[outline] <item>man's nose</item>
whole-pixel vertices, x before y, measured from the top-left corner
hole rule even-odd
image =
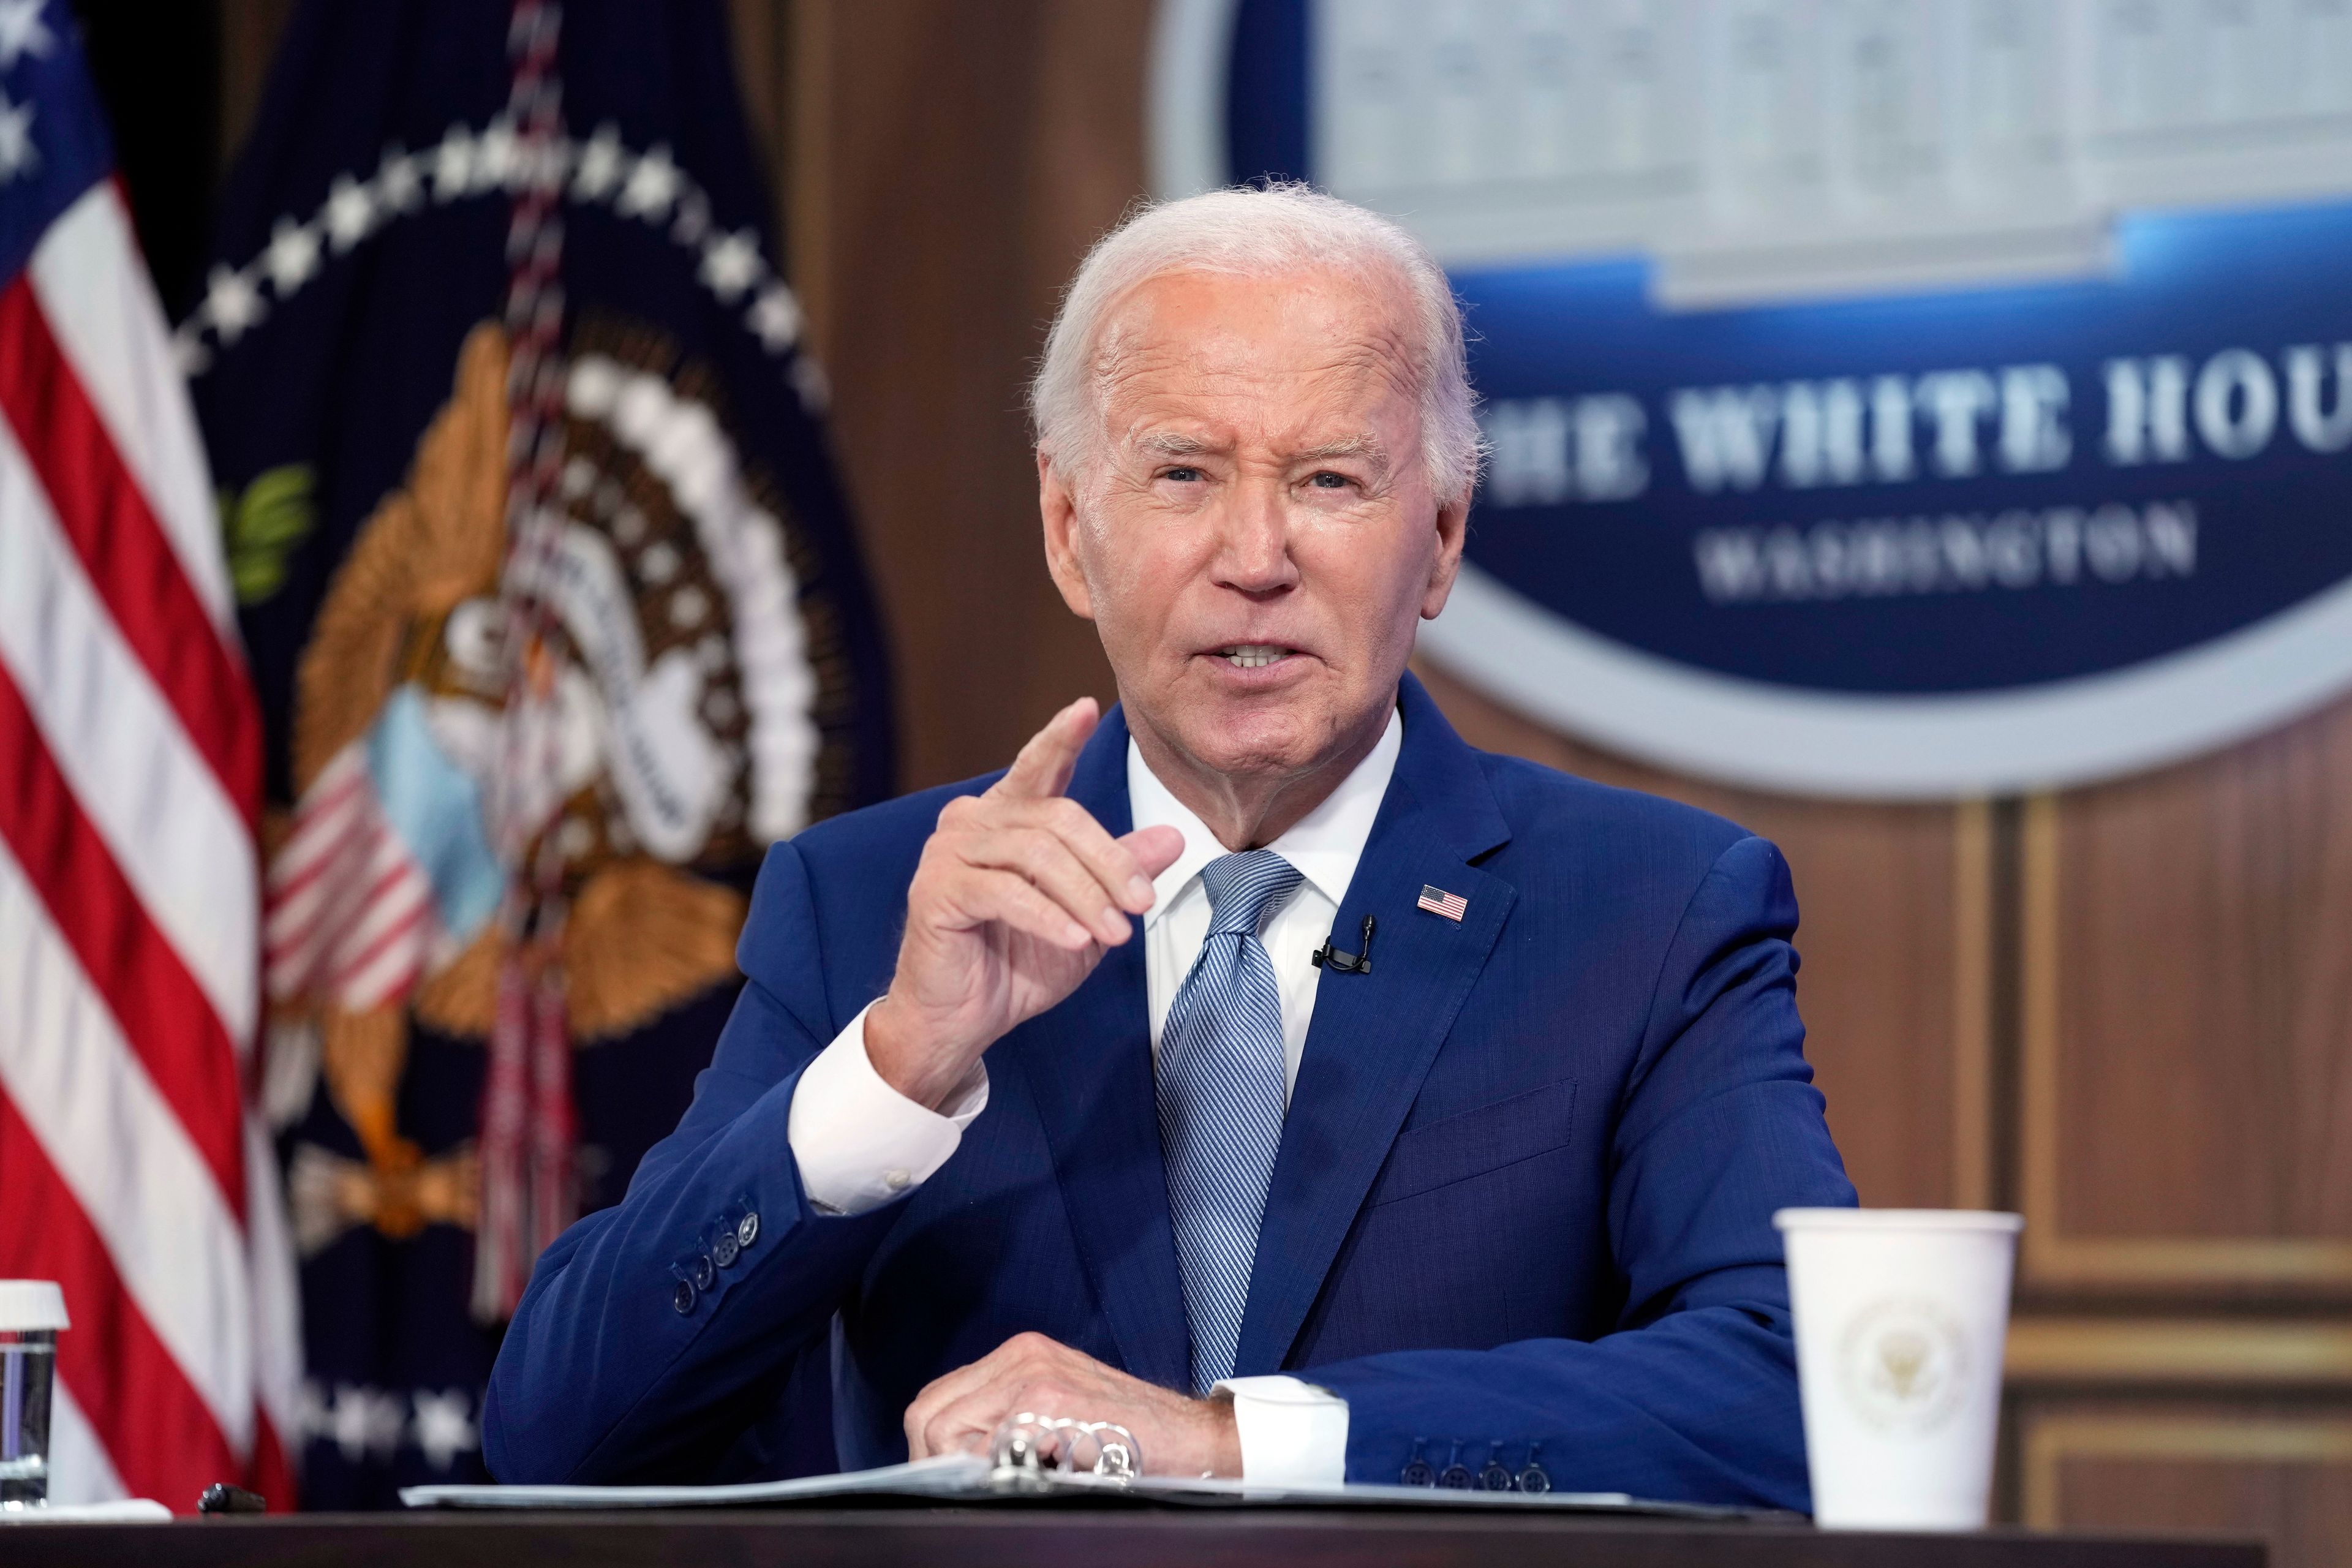
[[[1244,486],[1223,521],[1214,571],[1218,583],[1251,594],[1264,594],[1289,587],[1298,575],[1289,550],[1289,531],[1285,498],[1276,487]]]

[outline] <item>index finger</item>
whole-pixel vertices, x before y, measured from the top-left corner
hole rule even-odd
[[[986,794],[1001,797],[1045,798],[1061,795],[1067,787],[1077,756],[1099,721],[1099,708],[1093,697],[1082,697],[1063,709],[1024,745],[1007,773]]]

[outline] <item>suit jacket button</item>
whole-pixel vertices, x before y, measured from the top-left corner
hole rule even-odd
[[[757,1238],[760,1227],[760,1218],[756,1212],[745,1214],[736,1226],[735,1238],[740,1248],[748,1249]]]
[[[1512,1473],[1499,1459],[1500,1446],[1496,1445],[1496,1457],[1491,1458],[1478,1474],[1479,1489],[1493,1491],[1508,1491],[1514,1489],[1514,1478]]]
[[[705,1254],[696,1258],[690,1267],[692,1286],[698,1290],[707,1292],[715,1285],[717,1273],[716,1267],[710,1255]]]
[[[1435,1471],[1423,1457],[1423,1448],[1426,1439],[1416,1439],[1411,1458],[1400,1473],[1400,1484],[1410,1487],[1433,1487],[1435,1483]]]
[[[1549,1492],[1551,1489],[1551,1482],[1546,1471],[1538,1466],[1532,1463],[1520,1471],[1517,1479],[1518,1489],[1523,1492],[1536,1494]]]
[[[711,1255],[718,1267],[723,1268],[730,1267],[736,1262],[740,1253],[740,1247],[735,1238],[734,1232],[730,1229],[719,1233],[712,1247]]]
[[[682,1315],[690,1314],[695,1307],[697,1293],[692,1282],[683,1279],[677,1282],[671,1301],[676,1311]]]
[[[1449,1489],[1470,1489],[1474,1484],[1472,1474],[1460,1459],[1462,1443],[1457,1440],[1453,1444],[1447,1466],[1437,1475],[1435,1485],[1440,1488]]]

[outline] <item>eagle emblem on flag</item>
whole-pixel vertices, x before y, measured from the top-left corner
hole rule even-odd
[[[708,400],[707,383],[655,331],[601,324],[583,331],[568,361],[559,500],[565,531],[556,595],[562,634],[540,645],[554,700],[542,770],[519,773],[542,797],[520,803],[562,865],[564,1005],[567,1037],[583,1045],[625,1032],[731,975],[743,897],[709,878],[840,804],[822,797],[824,739],[811,713],[821,698],[778,499],[754,493]],[[299,670],[291,742],[297,804],[268,872],[267,981],[273,1005],[316,1019],[327,1089],[367,1150],[366,1177],[310,1145],[299,1154],[293,1191],[298,1238],[312,1252],[355,1222],[409,1236],[430,1218],[471,1226],[479,1187],[474,1151],[428,1163],[394,1126],[407,1005],[443,1032],[487,1039],[495,1028],[498,983],[513,942],[496,918],[505,883],[488,810],[507,779],[499,589],[507,476],[509,352],[500,328],[486,322],[463,345],[449,401],[422,437],[409,480],[371,515],[332,580]]]
[[[222,488],[222,527],[268,733],[261,959],[269,1020],[264,1079],[310,1303],[301,1426],[307,1500],[330,1508],[389,1505],[400,1485],[478,1478],[478,1399],[501,1331],[543,1249],[583,1211],[617,1199],[645,1150],[677,1125],[740,986],[732,950],[767,846],[894,787],[886,659],[823,421],[827,392],[767,225],[772,204],[739,115],[723,8],[709,0],[644,5],[612,0],[384,0],[362,7],[313,0],[292,12],[248,153],[232,176],[204,297],[175,336]]]

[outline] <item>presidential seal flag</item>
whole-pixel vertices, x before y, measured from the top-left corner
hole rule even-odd
[[[257,1031],[260,729],[217,536],[205,458],[158,302],[135,247],[105,128],[68,6],[41,0],[0,0],[0,1276],[58,1280],[72,1326],[58,1341],[49,1497],[65,1502],[142,1494],[186,1510],[209,1482],[241,1479],[284,1504],[292,1493],[282,1437],[295,1415],[296,1295],[271,1156],[245,1094]]]
[[[321,2],[297,9],[226,202],[215,263],[177,342],[209,440],[235,593],[255,663],[267,734],[266,1095],[278,1135],[310,1317],[300,1418],[307,1500],[330,1507],[387,1503],[399,1484],[478,1478],[479,1397],[499,1333],[541,1248],[581,1212],[618,1197],[644,1149],[676,1124],[740,984],[732,951],[761,850],[816,818],[887,794],[892,771],[881,648],[820,421],[825,391],[764,218],[769,205],[740,118],[719,5],[418,0],[357,6]],[[830,1466],[821,1432],[806,1464]]]

